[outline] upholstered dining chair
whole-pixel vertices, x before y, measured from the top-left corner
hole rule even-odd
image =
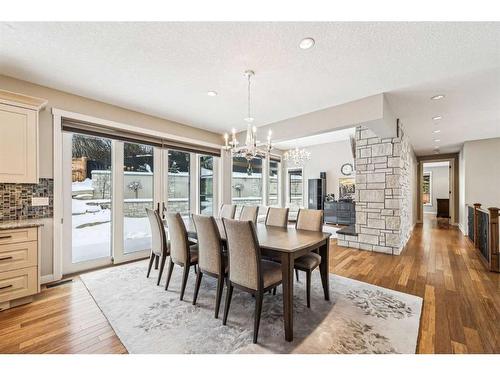
[[[151,244],[151,253],[148,267],[147,276],[148,279],[149,277],[154,260],[157,264],[159,259],[161,259],[157,281],[157,285],[159,285],[164,268],[166,259],[169,254],[169,245],[163,224],[161,219],[157,211],[147,208],[146,209],[147,216],[150,224],[152,237]]]
[[[239,219],[241,221],[252,221],[255,225],[257,222],[258,210],[258,206],[246,206],[246,205],[242,207],[242,208]]]
[[[192,215],[193,221],[196,229],[198,241],[198,270],[193,299],[193,305],[196,305],[197,299],[202,278],[204,274],[211,277],[217,278],[217,284],[215,310],[215,318],[218,318],[222,294],[224,285],[224,281],[227,275],[228,267],[228,263],[227,256],[223,255],[222,245],[219,230],[216,222],[214,218],[210,216],[196,215]]]
[[[198,264],[198,244],[192,245],[191,244],[188,239],[188,235],[183,221],[181,215],[178,213],[167,213],[166,217],[170,240],[170,259],[165,288],[167,291],[175,263],[184,269],[180,296],[180,300],[183,300],[186,285],[189,274],[190,267]]]
[[[288,223],[288,218],[289,208],[282,208],[270,207],[268,210],[265,222],[266,227],[267,226],[274,226],[279,227],[286,228]]]
[[[235,288],[251,293],[255,296],[255,305],[254,326],[253,343],[257,342],[263,298],[264,293],[273,289],[277,286],[282,283],[282,278],[281,265],[273,261],[262,260],[254,223],[250,221],[243,221],[227,219],[222,219],[226,233],[229,258],[229,272],[225,307],[224,308],[223,325],[226,325],[234,286]]]
[[[222,205],[219,211],[219,218],[226,218],[233,219],[235,218],[236,210],[236,205],[230,204],[222,204]]]
[[[296,273],[297,281],[298,279],[298,270],[306,272],[306,287],[307,307],[310,308],[311,273],[314,269],[318,267],[321,262],[321,256],[315,252],[311,252],[296,259],[295,258],[294,266]],[[297,216],[296,229],[314,231],[322,231],[323,223],[323,210],[304,209],[300,209]]]

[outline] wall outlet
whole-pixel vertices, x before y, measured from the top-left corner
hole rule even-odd
[[[33,197],[31,201],[31,205],[34,206],[48,206],[49,204],[49,198],[47,197]]]

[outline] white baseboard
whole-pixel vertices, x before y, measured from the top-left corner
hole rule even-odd
[[[458,227],[464,236],[466,236],[466,234],[465,230],[460,222],[458,225]]]

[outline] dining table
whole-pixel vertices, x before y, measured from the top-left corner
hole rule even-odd
[[[258,240],[262,255],[271,257],[280,260],[282,275],[284,330],[286,341],[293,341],[293,299],[294,277],[294,260],[308,253],[315,251],[321,256],[321,262],[319,266],[325,301],[330,301],[329,280],[329,242],[331,234],[318,231],[311,231],[287,227],[287,228],[271,226],[267,226],[261,222],[255,225]],[[197,231],[191,218],[183,217],[189,239],[197,240]],[[216,217],[216,221],[222,242],[226,243],[226,236],[223,224],[222,219]]]

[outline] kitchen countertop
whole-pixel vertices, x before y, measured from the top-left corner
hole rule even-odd
[[[44,225],[42,221],[42,219],[20,219],[18,220],[12,220],[0,221],[0,230],[16,229],[20,228],[35,227],[43,226]]]

